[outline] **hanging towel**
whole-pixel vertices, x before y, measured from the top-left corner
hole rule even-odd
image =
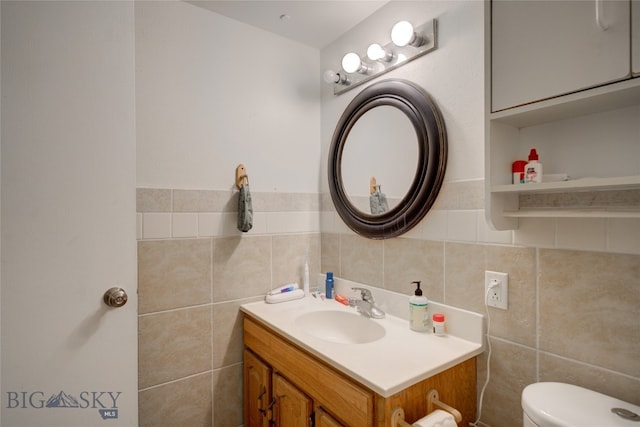
[[[375,215],[385,213],[388,209],[388,202],[385,194],[380,191],[380,186],[376,186],[375,190],[370,196],[370,204],[371,214]]]
[[[253,212],[252,207],[252,203],[250,191],[248,182],[246,182],[239,188],[238,205],[238,218],[237,227],[240,231],[244,232],[248,232],[252,227]]]

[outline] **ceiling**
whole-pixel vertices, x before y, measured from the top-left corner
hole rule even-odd
[[[323,48],[338,38],[388,2],[388,0],[371,1],[367,0],[304,0],[300,1],[238,0],[233,1],[203,0],[195,0],[187,2],[228,17],[319,49]]]

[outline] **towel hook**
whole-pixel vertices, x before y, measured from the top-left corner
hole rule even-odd
[[[374,194],[376,190],[377,184],[376,178],[375,177],[371,177],[370,182],[370,194]]]
[[[243,164],[239,164],[236,168],[236,187],[239,189],[243,187],[244,185],[248,184],[248,177],[245,166]]]

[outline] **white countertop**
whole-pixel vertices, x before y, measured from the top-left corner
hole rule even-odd
[[[296,316],[314,311],[342,311],[356,313],[355,308],[342,305],[336,301],[310,297],[270,305],[263,301],[241,305],[242,311],[263,322],[282,335],[345,374],[368,387],[383,397],[388,397],[414,384],[444,371],[483,352],[483,315],[431,302],[429,314],[437,312],[445,313],[448,331],[447,337],[438,337],[429,332],[423,333],[411,331],[407,320],[393,314],[406,298],[405,308],[408,312],[408,296],[336,278],[336,290],[344,296],[351,296],[349,288],[353,286],[367,287],[371,290],[379,306],[387,312],[385,319],[366,319],[381,325],[385,330],[385,336],[371,343],[353,344],[336,343],[317,338],[295,323]]]

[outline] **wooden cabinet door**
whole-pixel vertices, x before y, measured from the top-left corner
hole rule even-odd
[[[532,0],[515,1],[495,1],[491,2],[492,24],[491,32],[492,54],[492,112],[628,78],[631,70],[630,47],[631,40],[630,21],[631,1],[585,0],[581,1],[561,0],[548,1]]]
[[[248,427],[269,427],[270,412],[269,408],[271,400],[271,368],[254,355],[251,351],[244,350],[244,403],[245,425]]]
[[[345,427],[340,423],[331,416],[320,407],[318,406],[315,410],[315,427]]]
[[[273,392],[275,401],[273,418],[277,427],[310,427],[311,423],[312,402],[311,399],[283,377],[276,373],[273,374]]]

